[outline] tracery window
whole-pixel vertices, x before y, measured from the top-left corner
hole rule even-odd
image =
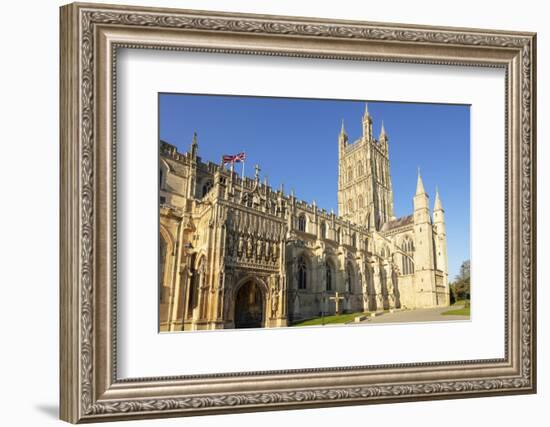
[[[306,289],[307,285],[307,264],[305,259],[304,256],[301,256],[298,261],[298,289]]]
[[[298,218],[298,230],[304,232],[306,231],[306,217],[304,214],[300,214]]]
[[[413,264],[414,248],[413,242],[408,236],[403,240],[401,248],[404,253],[402,256],[402,274],[406,275],[414,273],[414,262]]]
[[[167,258],[167,243],[165,239],[161,233],[159,241],[159,284],[160,290],[159,295],[160,299],[160,303],[166,303],[166,293],[164,287],[164,282],[165,266]]]
[[[320,237],[323,239],[327,238],[326,237],[326,223],[323,221],[320,226]]]
[[[327,291],[331,291],[332,289],[332,269],[330,263],[327,261],[325,265],[325,273],[326,285],[326,289]]]
[[[350,262],[349,261],[346,265],[346,283],[345,281],[346,287],[346,291],[348,292],[352,292],[353,278],[353,268]]]
[[[363,165],[361,162],[358,162],[357,171],[357,176],[360,177],[364,174],[364,170]]]
[[[206,196],[213,186],[212,181],[208,181],[203,185],[202,190],[202,197]]]

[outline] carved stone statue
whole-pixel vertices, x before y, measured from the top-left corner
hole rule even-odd
[[[232,232],[230,231],[227,232],[226,243],[226,251],[229,256],[233,256],[234,252],[234,237]]]
[[[238,248],[238,255],[240,256],[244,255],[243,254],[246,250],[245,245],[246,247],[246,244],[242,235],[239,237]]]
[[[254,247],[252,237],[249,235],[247,239],[246,248],[246,252],[247,258],[251,258],[253,254]]]
[[[272,260],[275,261],[278,259],[279,255],[279,246],[277,242],[275,242],[272,256]]]
[[[256,245],[256,256],[259,261],[263,256],[264,247],[264,243],[263,240],[259,239],[258,238]]]
[[[279,305],[279,295],[280,291],[279,278],[278,276],[272,276],[271,283],[271,317],[275,317],[277,316],[277,312]]]

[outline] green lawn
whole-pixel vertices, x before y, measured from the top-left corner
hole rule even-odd
[[[469,301],[458,301],[457,303],[453,304],[453,309],[440,313],[443,315],[451,315],[470,316],[470,305]]]
[[[338,324],[345,323],[353,321],[355,317],[361,315],[366,314],[362,312],[357,312],[353,313],[346,314],[325,316],[324,318],[320,317],[315,318],[293,324],[292,326],[310,326],[328,324]]]
[[[459,300],[452,304],[452,307],[456,307],[460,306],[469,307],[470,303],[470,300]]]

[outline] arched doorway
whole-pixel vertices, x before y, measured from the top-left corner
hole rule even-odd
[[[256,328],[263,327],[264,323],[264,313],[265,307],[263,294],[261,288],[253,281],[247,281],[238,290],[235,301],[235,312],[234,314],[235,328]]]

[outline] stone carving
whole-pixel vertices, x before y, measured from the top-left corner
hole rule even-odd
[[[260,237],[257,241],[256,248],[256,256],[258,260],[259,260],[263,258],[264,248],[264,242]]]
[[[271,317],[274,318],[277,316],[277,311],[279,306],[279,302],[280,296],[279,298],[280,290],[279,277],[276,275],[271,277]]]
[[[228,255],[232,257],[234,254],[234,246],[235,242],[233,232],[229,231],[227,232],[226,245],[226,250]]]
[[[272,261],[277,261],[277,260],[279,257],[279,253],[280,249],[279,248],[279,244],[275,243],[274,246],[272,253]]]
[[[240,237],[239,235],[238,250],[238,257],[243,256],[244,252],[245,254],[246,248],[245,249],[246,244],[245,241],[242,235]]]
[[[246,241],[246,256],[247,258],[251,258],[253,254],[254,249],[254,245],[253,240],[251,235],[248,235]]]

